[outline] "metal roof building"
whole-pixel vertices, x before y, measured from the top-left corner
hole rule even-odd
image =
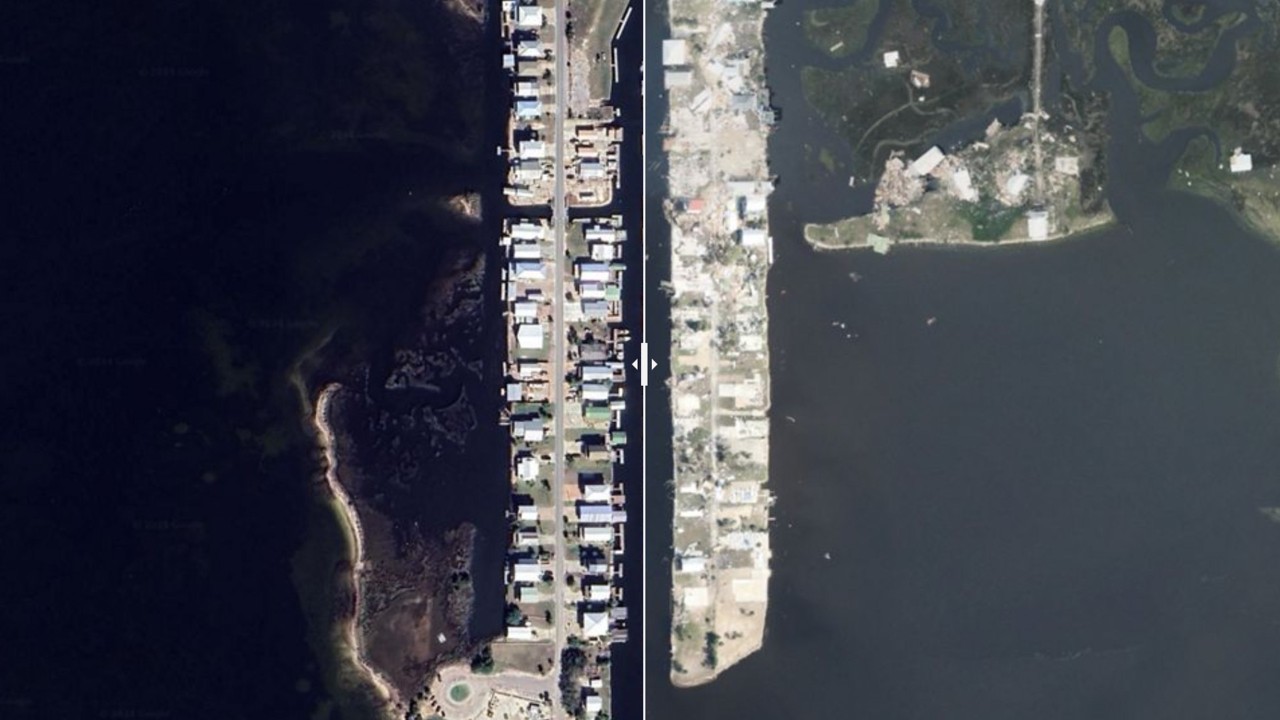
[[[544,333],[540,324],[536,323],[521,324],[517,328],[516,337],[519,348],[531,350],[538,350],[544,348]]]
[[[577,514],[578,522],[582,524],[587,524],[606,525],[611,523],[613,516],[613,509],[607,504],[582,504],[577,506]]]

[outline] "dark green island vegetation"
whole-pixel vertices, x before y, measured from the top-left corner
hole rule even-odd
[[[807,11],[804,31],[811,44],[834,59],[848,60],[844,67],[802,69],[805,99],[848,146],[813,149],[829,172],[843,161],[855,170],[850,182],[877,187],[873,212],[833,223],[806,225],[806,238],[817,248],[873,247],[883,252],[896,243],[993,244],[1055,239],[1092,230],[1115,220],[1105,202],[1108,95],[1095,87],[1099,62],[1116,62],[1139,97],[1146,140],[1181,142],[1186,148],[1169,181],[1171,186],[1209,197],[1235,210],[1246,224],[1273,237],[1280,236],[1280,188],[1274,171],[1280,145],[1280,0],[1260,0],[1246,9],[1220,10],[1196,1],[1051,0],[1045,4],[1043,47],[1035,44],[1036,7],[1030,1],[1005,0],[976,4],[958,1],[858,0],[841,6]],[[946,135],[962,122],[980,120],[1017,103],[1023,113],[1017,124],[990,124],[982,137]],[[1036,116],[1041,81],[1056,88]],[[939,136],[951,137],[951,145],[932,150]]]
[[[1156,35],[1156,55],[1147,74],[1130,51],[1140,39],[1133,37],[1130,28],[1113,24],[1106,33],[1108,55],[1119,65],[1139,98],[1145,138],[1160,143],[1183,131],[1194,131],[1168,181],[1171,188],[1203,195],[1233,209],[1245,224],[1273,239],[1280,239],[1280,182],[1275,169],[1280,156],[1280,1],[1260,0],[1249,12],[1229,11],[1213,16],[1199,3],[1179,3],[1176,18],[1199,17],[1199,31],[1182,31],[1149,3],[1134,11]],[[1192,4],[1202,9],[1192,14]],[[1219,63],[1228,71],[1218,71]]]

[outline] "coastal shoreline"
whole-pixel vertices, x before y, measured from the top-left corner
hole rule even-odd
[[[351,576],[353,599],[352,615],[344,623],[343,631],[349,650],[348,660],[376,690],[383,700],[392,706],[401,706],[401,700],[393,686],[365,657],[361,635],[358,625],[361,608],[361,576],[365,568],[364,535],[358,513],[353,502],[339,481],[336,441],[328,416],[329,407],[333,397],[343,389],[340,383],[334,383],[325,387],[316,400],[313,418],[313,423],[324,458],[324,474],[327,485],[336,503],[339,517],[350,546],[352,567]]]
[[[861,243],[833,243],[811,238],[810,228],[827,226],[831,224],[805,224],[804,229],[804,238],[807,245],[818,253],[865,250],[874,250],[883,254],[894,246],[956,248],[973,248],[992,249],[1004,247],[1019,247],[1058,244],[1102,231],[1118,224],[1119,220],[1109,212],[1105,217],[1100,217],[1094,222],[1072,228],[1068,232],[1053,233],[1042,239],[1038,239],[1025,236],[1006,238],[996,241],[985,241],[969,239],[949,239],[927,238],[889,239],[882,250],[878,250],[875,242],[869,240]]]

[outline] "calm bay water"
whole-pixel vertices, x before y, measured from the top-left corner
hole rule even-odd
[[[978,252],[916,249],[889,254],[815,254],[802,242],[801,223],[833,216],[859,199],[846,189],[810,186],[798,147],[815,123],[798,97],[799,4],[783,4],[769,20],[771,71],[785,118],[774,139],[774,167],[782,181],[771,210],[778,259],[769,280],[773,394],[774,572],[765,648],[706,687],[676,691],[667,682],[666,636],[649,643],[649,708],[656,717],[1049,718],[1270,718],[1280,712],[1280,528],[1258,509],[1280,503],[1280,261],[1276,247],[1239,229],[1224,211],[1206,202],[1160,189],[1177,148],[1137,142],[1136,109],[1113,66],[1104,66],[1098,85],[1115,93],[1109,198],[1123,223],[1114,229],[1046,247]],[[670,504],[651,514],[650,543],[670,542]],[[652,592],[650,627],[669,627],[666,598]],[[666,587],[670,569],[654,555],[650,567],[652,588]],[[655,448],[650,461],[651,483],[671,468]]]
[[[453,82],[467,32],[443,18],[440,4],[335,2],[327,6],[275,0],[264,3],[13,4],[0,11],[0,87],[11,102],[0,122],[0,147],[8,165],[0,250],[6,387],[0,395],[0,554],[8,573],[1,604],[0,717],[338,717],[325,685],[328,627],[309,626],[298,596],[315,589],[293,577],[295,552],[317,532],[312,481],[320,464],[288,375],[298,356],[334,331],[322,373],[343,376],[410,331],[449,251],[476,250],[477,228],[444,217],[441,199],[464,190],[497,190],[498,176],[457,150],[455,132],[472,122],[461,113],[501,99],[480,81]],[[320,585],[341,559],[332,543],[316,566]],[[505,470],[493,465],[494,508],[506,506]],[[500,567],[504,527],[482,558]],[[409,85],[381,81],[400,76],[417,79]],[[498,603],[483,620],[495,624]]]

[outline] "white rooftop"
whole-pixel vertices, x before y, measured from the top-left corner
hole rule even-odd
[[[528,29],[536,29],[542,26],[543,18],[542,7],[535,5],[521,5],[516,8],[516,25],[521,28]]]
[[[536,323],[518,325],[516,334],[519,347],[523,349],[542,349],[544,342],[544,334],[541,325]]]
[[[1034,210],[1029,212],[1027,216],[1028,228],[1028,234],[1031,240],[1043,240],[1047,238],[1049,233],[1048,214],[1042,210]]]
[[[693,84],[693,75],[691,71],[687,70],[667,70],[664,74],[664,88],[669,89],[687,87]]]
[[[1243,153],[1241,148],[1237,148],[1230,158],[1230,170],[1234,173],[1240,173],[1247,172],[1252,170],[1252,158],[1250,154]]]
[[[945,156],[942,150],[937,146],[933,146],[918,158],[911,163],[910,169],[911,173],[917,176],[921,176],[926,175],[933,171],[941,163]]]
[[[684,65],[688,63],[688,54],[686,41],[682,39],[668,39],[663,41],[662,50],[663,65],[667,66]]]
[[[607,612],[587,612],[583,614],[582,627],[582,633],[585,638],[593,638],[604,637],[609,634],[609,620]]]

